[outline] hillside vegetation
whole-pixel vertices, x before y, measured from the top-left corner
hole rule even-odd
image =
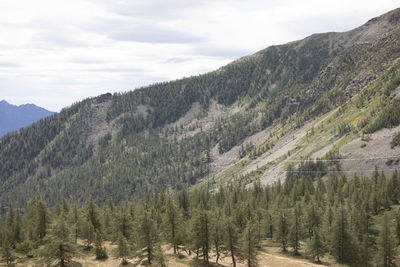
[[[259,179],[263,185],[285,179],[289,167],[309,158],[318,158],[338,161],[334,166],[327,166],[322,175],[334,172],[349,174],[360,173],[370,176],[377,165],[388,176],[399,166],[400,149],[394,136],[399,132],[399,95],[400,11],[398,9],[369,21],[364,25],[349,32],[316,34],[299,41],[267,48],[253,55],[239,59],[211,73],[153,85],[125,93],[104,95],[79,102],[54,115],[18,132],[7,135],[0,139],[0,203],[4,209],[10,200],[18,207],[22,207],[33,196],[40,193],[50,206],[54,206],[62,195],[82,205],[90,194],[100,206],[109,197],[118,203],[165,190],[170,192],[208,183],[210,190],[235,181],[245,186]],[[382,148],[377,148],[374,142],[380,143]],[[347,152],[351,146],[353,153]]]
[[[24,213],[17,212],[10,202],[0,235],[3,259],[10,265],[14,263],[44,266],[116,266],[120,264],[132,266],[217,266],[219,262],[225,266],[271,266],[283,264],[287,266],[309,266],[311,262],[327,265],[344,264],[351,266],[395,266],[400,238],[400,175],[396,172],[390,179],[377,171],[372,178],[355,176],[351,181],[345,176],[331,175],[326,182],[307,172],[300,172],[305,165],[288,172],[287,183],[263,186],[256,182],[250,190],[238,185],[220,187],[218,191],[212,194],[205,187],[192,190],[181,190],[171,194],[165,191],[155,194],[147,194],[139,200],[131,201],[115,206],[110,198],[100,209],[90,196],[81,209],[63,197],[50,211],[42,197],[38,195],[31,199],[24,208]],[[306,164],[319,168],[315,161]]]

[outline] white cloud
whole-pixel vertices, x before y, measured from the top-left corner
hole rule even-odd
[[[237,58],[253,53],[270,45],[283,43],[299,39],[316,32],[337,31],[350,30],[372,18],[397,7],[398,2],[390,0],[377,1],[313,0],[254,0],[248,1],[230,0],[137,0],[133,1],[93,0],[2,0],[0,4],[0,85],[0,99],[5,99],[14,104],[32,102],[52,110],[59,110],[63,107],[87,97],[109,92],[132,90],[137,87],[153,83],[211,71]]]

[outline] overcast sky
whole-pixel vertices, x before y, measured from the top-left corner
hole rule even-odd
[[[103,0],[0,0],[0,100],[4,99],[13,104],[33,103],[55,112],[84,98],[108,92],[123,92],[156,82],[181,78],[214,70],[236,59],[272,45],[279,44],[303,38],[313,33],[332,31],[346,31],[361,25],[371,18],[398,7],[399,2],[390,0],[336,0],[332,1],[318,0],[253,0],[249,1],[235,0],[134,0],[128,1]]]

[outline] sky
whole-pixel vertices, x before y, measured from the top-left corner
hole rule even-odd
[[[0,0],[0,100],[4,99],[13,104],[33,103],[53,111],[57,111],[85,98],[99,95],[108,92],[122,92],[162,81],[173,80],[214,70],[234,60],[270,46],[301,39],[314,33],[350,30],[373,18],[400,6],[398,0],[351,0],[301,0],[132,0]]]

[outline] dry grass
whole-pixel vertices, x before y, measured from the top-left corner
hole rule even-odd
[[[267,246],[261,249],[257,257],[259,266],[303,267],[318,266],[338,266],[331,257],[326,257],[322,258],[323,264],[314,264],[311,260],[301,256],[293,256],[290,252],[286,253],[281,253],[280,248]],[[209,265],[205,265],[201,257],[197,260],[194,252],[189,257],[188,253],[181,250],[179,255],[174,255],[172,248],[168,245],[163,245],[162,247],[164,252],[167,266],[181,267],[196,266],[219,266],[224,267],[232,266],[232,261],[230,255],[223,255],[220,259],[218,264],[215,263],[216,259],[215,253],[210,253]],[[109,242],[105,242],[105,246],[109,255],[108,260],[96,260],[93,251],[89,252],[83,250],[83,246],[79,246],[83,252],[83,257],[73,259],[86,267],[108,267],[121,266],[121,259],[114,257],[113,251],[117,246]],[[36,259],[19,258],[17,262],[16,266],[28,267],[41,266],[39,261]],[[123,266],[143,266],[147,265],[138,258],[133,257],[128,259],[128,264]],[[246,263],[237,259],[237,267],[242,267],[247,266]],[[5,266],[5,263],[0,263],[0,266]]]

